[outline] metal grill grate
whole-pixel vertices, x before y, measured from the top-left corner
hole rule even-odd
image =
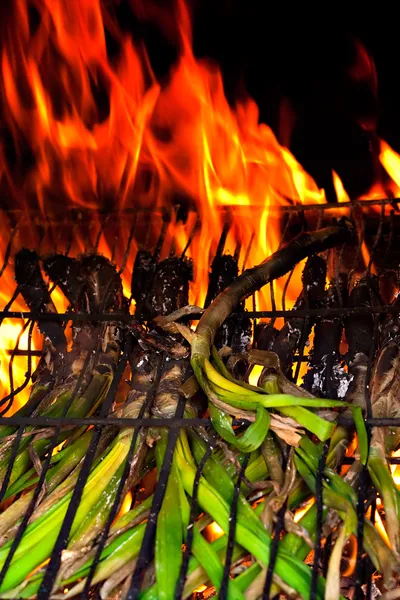
[[[10,392],[0,402],[0,425],[9,424],[18,427],[12,449],[12,455],[0,492],[0,501],[3,501],[20,442],[30,426],[55,428],[35,492],[16,533],[6,561],[0,573],[0,582],[2,582],[38,500],[61,427],[76,425],[89,425],[93,427],[91,440],[63,522],[37,597],[42,600],[48,597],[55,581],[61,560],[88,475],[93,464],[102,429],[111,425],[118,428],[129,427],[135,430],[116,498],[103,531],[99,538],[95,557],[81,598],[97,597],[92,582],[100,556],[118,509],[118,499],[122,493],[131,466],[137,435],[141,427],[167,427],[169,431],[168,443],[162,468],[158,479],[142,545],[132,577],[128,598],[137,598],[146,568],[153,556],[156,519],[162,503],[180,427],[206,426],[210,424],[205,418],[183,419],[185,400],[181,397],[174,417],[170,419],[143,418],[146,407],[151,403],[158,381],[153,383],[138,419],[117,418],[109,416],[120,383],[124,375],[131,349],[129,337],[121,354],[111,387],[96,416],[79,420],[67,418],[4,416],[24,389],[29,385],[33,370],[32,359],[41,352],[32,350],[32,337],[35,321],[57,319],[65,323],[94,318],[99,321],[127,321],[133,317],[128,315],[104,314],[95,315],[64,313],[56,315],[38,314],[13,310],[13,303],[18,295],[18,287],[0,312],[0,328],[5,319],[26,319],[25,327],[29,330],[27,350],[21,350],[16,339],[15,347],[6,349],[10,354]],[[151,218],[159,221],[150,233],[143,225],[149,217],[144,213],[127,212],[124,216],[125,237],[119,236],[120,214],[99,215],[97,223],[81,214],[75,219],[50,220],[46,223],[21,213],[16,212],[7,216],[12,224],[4,253],[5,261],[0,267],[0,283],[9,266],[15,252],[28,235],[38,252],[61,251],[67,254],[74,251],[97,250],[101,236],[107,236],[112,258],[119,257],[121,273],[132,267],[136,245],[148,244],[150,248],[157,248],[160,255],[168,226],[174,219],[168,214],[152,213]],[[343,249],[336,254],[335,272],[354,271],[359,263],[364,241],[368,243],[371,256],[368,269],[375,263],[379,273],[392,277],[400,263],[395,241],[400,220],[393,201],[359,202],[340,205],[340,211],[355,222],[358,233],[358,246],[350,251]],[[363,550],[363,519],[368,506],[375,508],[375,498],[370,497],[367,472],[365,468],[361,474],[358,495],[357,561],[355,575],[355,598],[371,597],[373,569]],[[293,222],[299,227],[317,228],[337,214],[338,205],[289,206],[278,209],[285,213],[282,243],[290,238]],[[318,529],[314,555],[311,599],[316,599],[317,574],[326,568],[326,549],[321,547],[322,523],[322,482],[327,446],[318,468],[316,501],[318,513]],[[220,597],[226,597],[234,543],[238,495],[246,466],[245,461],[235,482],[235,493],[230,512],[230,527],[223,582]],[[290,285],[290,275],[281,298],[274,295],[274,285],[270,286],[272,309],[267,311],[252,310],[247,315],[255,322],[261,318],[277,318],[290,316],[293,312],[287,308],[286,293]],[[284,510],[281,510],[275,525],[270,557],[263,594],[263,598],[270,597],[273,570],[277,557],[278,543],[283,527]],[[298,310],[295,315],[304,317],[304,331],[311,316],[336,315],[344,317],[367,312],[372,309],[361,307],[356,309],[341,308]],[[366,426],[370,433],[372,426],[400,426],[400,419],[373,419],[368,386],[366,390],[367,406]],[[27,355],[27,369],[25,381],[16,387],[12,377],[12,363],[18,355]],[[207,454],[198,466],[191,505],[191,526],[196,514],[198,483],[205,462],[213,447],[212,434]],[[177,597],[182,593],[193,539],[189,527]],[[296,358],[295,380],[299,377],[300,365],[306,358],[304,344]],[[77,229],[84,231],[85,247],[74,248]],[[368,369],[370,374],[378,334],[377,327],[371,345]],[[394,306],[385,305],[372,310],[377,314],[387,314],[396,310]],[[78,380],[75,392],[64,412],[71,406],[79,385]],[[400,464],[400,458],[392,458],[392,464]],[[86,364],[80,376],[84,378]]]

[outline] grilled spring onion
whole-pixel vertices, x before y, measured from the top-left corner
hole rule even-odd
[[[400,352],[399,315],[395,313],[387,318],[382,328],[380,349],[371,376],[371,401],[373,418],[399,418],[400,414],[399,392],[400,388]],[[400,496],[392,477],[386,457],[398,446],[400,439],[400,428],[386,427],[373,427],[368,465],[372,481],[382,498],[385,509],[385,517],[388,536],[393,550],[399,558],[400,555]],[[398,297],[394,302],[399,305]]]
[[[42,399],[40,404],[36,409],[36,414],[56,418],[63,416],[81,418],[91,415],[105,397],[111,383],[119,355],[122,336],[118,326],[111,321],[105,326],[101,326],[101,331],[93,330],[96,325],[78,329],[71,352],[58,355],[63,364],[61,370],[65,375],[54,389]],[[86,306],[95,313],[103,307],[109,312],[126,309],[127,305],[122,295],[122,282],[114,266],[106,258],[96,255],[89,255],[82,258],[80,267],[85,284],[82,294],[86,296]],[[29,284],[29,277],[22,288],[28,302],[40,312],[52,304],[41,274],[37,256],[29,251],[21,251],[16,259],[16,277],[22,277],[28,266],[33,270],[33,289]],[[18,453],[11,473],[10,486],[33,465],[29,446],[33,447],[34,454],[39,458],[45,454],[51,442],[49,438],[24,437],[19,444]],[[0,443],[0,481],[4,478],[12,452],[13,440],[9,439]],[[98,353],[94,353],[93,342],[91,338],[96,331],[102,334],[102,347]],[[74,430],[66,430],[58,436],[57,445],[65,440]],[[65,340],[61,324],[57,323],[61,333],[56,329],[58,337],[62,336],[62,341],[57,342],[63,349]],[[83,378],[81,376],[86,357],[88,365]],[[81,378],[81,385],[77,390],[77,383]],[[45,334],[52,335],[52,330]],[[35,431],[31,427],[27,431]]]
[[[55,313],[57,312],[41,273],[39,259],[38,255],[34,252],[24,248],[17,253],[15,257],[15,277],[22,295],[32,312],[37,313]],[[58,321],[44,320],[40,322],[40,330],[52,343],[61,360],[66,353],[66,341],[61,322]]]
[[[331,398],[344,398],[347,391],[349,379],[348,375],[341,366],[340,345],[343,323],[339,316],[327,314],[316,320],[314,340],[308,371],[304,378],[304,387],[314,395]],[[339,307],[345,305],[347,297],[347,277],[340,273],[338,282],[332,280],[326,292],[323,305],[326,309]]]
[[[121,432],[98,459],[89,476],[83,492],[81,501],[72,526],[69,549],[79,548],[85,543],[92,538],[95,528],[93,519],[97,521],[96,527],[103,525],[108,515],[107,510],[103,510],[104,506],[109,509],[111,496],[111,502],[114,497],[130,445],[134,430],[130,428],[121,430]],[[0,594],[18,585],[39,565],[49,557],[61,527],[72,493],[72,489],[45,513],[28,525],[0,588]],[[123,410],[123,416],[127,418],[137,418],[141,405],[137,398],[132,402],[128,403]],[[0,566],[4,563],[10,546],[11,540],[0,549]]]
[[[232,284],[217,297],[203,315],[191,340],[192,351],[191,356],[191,364],[197,379],[210,400],[210,409],[214,414],[214,422],[220,421],[219,428],[220,435],[231,431],[231,426],[221,409],[221,400],[225,409],[234,414],[234,407],[246,410],[253,410],[261,406],[278,407],[273,405],[274,399],[283,408],[291,405],[321,407],[321,401],[302,404],[297,397],[295,401],[290,397],[267,398],[256,387],[249,390],[247,386],[235,384],[224,375],[211,382],[210,377],[214,372],[209,362],[212,346],[217,330],[237,305],[241,301],[270,281],[285,274],[301,260],[306,257],[350,240],[353,234],[353,227],[348,221],[342,220],[339,224],[311,233],[303,233],[285,247],[279,250],[260,265],[246,271]],[[300,412],[304,418],[304,412],[304,407]],[[301,420],[295,419],[302,424]]]
[[[306,322],[304,317],[298,317],[294,316],[289,318],[281,330],[276,337],[270,349],[278,355],[283,373],[289,377],[291,373],[294,354],[301,340],[305,343],[311,331],[313,324],[312,318]],[[294,310],[300,310],[306,308],[319,308],[322,304],[324,293],[326,274],[327,269],[325,260],[316,254],[307,259],[302,275],[302,290],[294,306]]]
[[[215,344],[218,349],[225,347],[230,347],[234,353],[241,353],[245,351],[250,344],[251,336],[251,323],[249,319],[244,316],[244,301],[238,305],[234,315],[230,315],[216,333]],[[219,255],[217,254],[212,263],[207,294],[204,306],[207,308],[213,300],[237,278],[238,274],[238,266],[236,258],[230,255]]]

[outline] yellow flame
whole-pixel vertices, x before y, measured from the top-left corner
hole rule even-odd
[[[376,528],[379,532],[381,536],[389,547],[391,547],[391,545],[385,528],[381,517],[378,510],[376,510],[374,520],[375,518],[375,523],[374,523]],[[371,518],[371,507],[369,507],[366,513],[367,518]],[[383,505],[382,504],[380,498],[378,498],[376,503],[378,508],[379,507]]]
[[[208,525],[204,531],[206,535],[207,538],[211,541],[213,541],[217,539],[223,535],[224,533],[223,529],[215,522],[214,522],[209,525]]]
[[[313,504],[314,504],[315,500],[316,499],[312,498],[303,506],[295,511],[294,516],[294,522],[299,522],[302,517],[306,514]]]
[[[400,187],[400,155],[395,152],[384,140],[380,140],[380,152],[379,159],[386,171],[395,183],[399,189]]]
[[[263,366],[259,365],[254,365],[249,377],[249,383],[252,385],[257,386],[258,384],[258,380],[260,376],[263,369]]]

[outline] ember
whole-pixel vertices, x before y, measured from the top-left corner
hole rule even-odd
[[[146,600],[217,596],[224,598],[292,597],[333,599],[374,576],[384,592],[398,583],[400,544],[397,466],[400,424],[398,392],[400,349],[398,220],[391,194],[400,195],[400,157],[381,139],[379,159],[392,183],[378,177],[364,197],[350,199],[337,172],[331,175],[338,202],[333,204],[268,126],[260,123],[256,102],[245,96],[232,108],[227,101],[219,68],[193,54],[190,10],[183,0],[175,0],[179,56],[166,81],[157,81],[144,46],[123,31],[110,3],[97,0],[16,0],[2,25],[1,50],[3,127],[1,137],[0,185],[5,199],[0,229],[0,392],[0,596],[10,598],[142,598]]]

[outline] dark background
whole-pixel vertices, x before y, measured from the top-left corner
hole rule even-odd
[[[246,90],[256,101],[260,110],[260,120],[271,126],[281,143],[289,146],[303,166],[313,175],[319,185],[332,194],[331,169],[337,170],[350,197],[357,197],[367,190],[380,169],[377,159],[379,137],[385,139],[395,150],[400,151],[399,76],[400,43],[395,19],[388,14],[383,28],[377,21],[375,14],[367,14],[362,24],[358,18],[355,26],[348,24],[348,15],[335,15],[335,6],[327,6],[324,16],[293,8],[288,5],[270,7],[259,2],[232,0],[192,0],[194,51],[197,56],[214,59],[221,66],[227,97],[231,103]],[[176,14],[171,0],[129,0],[120,2],[117,9],[118,19],[122,26],[133,33],[134,38],[145,43],[155,73],[161,81],[167,77],[169,68],[177,56]]]

